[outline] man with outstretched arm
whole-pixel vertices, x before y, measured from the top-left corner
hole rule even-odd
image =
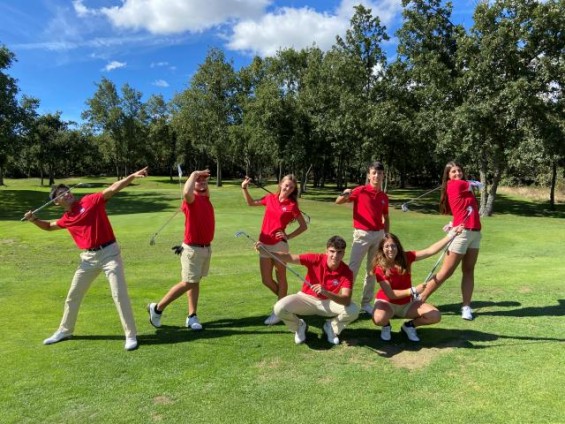
[[[212,250],[211,245],[215,230],[215,224],[214,209],[211,202],[208,184],[210,170],[193,171],[184,185],[182,209],[185,215],[185,231],[183,244],[180,250],[181,260],[181,281],[172,287],[158,303],[150,303],[147,307],[150,323],[157,328],[161,326],[162,313],[167,306],[186,292],[188,303],[188,314],[185,325],[192,330],[203,330],[197,315],[197,308],[199,296],[200,280],[208,274]]]
[[[63,316],[58,330],[50,337],[44,340],[45,345],[53,344],[72,337],[81,303],[92,282],[103,270],[110,285],[112,296],[117,309],[126,338],[125,349],[129,351],[138,348],[137,332],[126,284],[120,248],[116,241],[106,210],[107,201],[137,178],[147,177],[147,167],[136,172],[116,182],[101,192],[87,195],[77,200],[66,185],[60,184],[53,187],[50,193],[50,199],[56,199],[54,203],[64,209],[62,217],[55,221],[41,220],[30,211],[25,214],[25,219],[33,223],[42,230],[51,231],[67,228],[78,248],[82,250],[80,264],[74,275],[65,303]]]
[[[272,252],[281,262],[304,265],[307,269],[307,274],[300,292],[282,298],[274,305],[274,312],[287,326],[295,335],[295,344],[302,344],[306,339],[307,324],[297,316],[317,315],[329,318],[322,327],[329,343],[336,345],[340,342],[338,336],[346,326],[358,317],[359,309],[351,300],[353,285],[353,273],[342,260],[345,253],[346,243],[344,239],[338,236],[333,236],[328,240],[325,254],[309,253],[298,255],[290,253]],[[257,249],[261,249],[261,243],[257,243]]]

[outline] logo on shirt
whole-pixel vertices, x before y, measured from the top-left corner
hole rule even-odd
[[[280,209],[284,212],[288,211],[287,210],[287,207],[285,206],[284,206]]]
[[[337,287],[339,284],[339,280],[335,279],[331,282],[331,283],[333,287]]]
[[[79,211],[80,215],[81,214],[85,212],[85,208],[83,206]]]

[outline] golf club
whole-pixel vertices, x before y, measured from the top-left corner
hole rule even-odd
[[[181,210],[180,206],[168,219],[152,236],[149,243],[151,246],[155,245],[157,236],[158,236],[163,229],[172,221]],[[179,186],[181,198],[181,206],[182,204],[183,199],[182,180],[183,172],[180,164],[177,165],[177,166],[179,181]]]
[[[311,284],[307,281],[301,275],[291,268],[284,262],[270,252],[263,246],[261,245],[262,250],[272,258],[281,264],[289,271],[293,274],[300,279],[301,282],[311,287]],[[235,237],[245,237],[249,240],[255,245],[257,242],[252,238],[244,231],[239,231],[235,233]]]
[[[458,234],[454,234],[450,239],[447,244],[444,248],[440,256],[424,280],[424,284],[428,282],[432,277],[435,271],[445,255],[449,248],[452,243]],[[462,223],[460,224],[465,224],[467,220],[471,214],[473,209],[470,205],[467,209],[467,213]],[[413,299],[415,300],[419,300],[419,294],[417,292]]]
[[[49,201],[44,204],[38,208],[32,211],[32,214],[35,214],[44,208],[55,202],[57,200],[68,193],[73,189],[83,185],[80,183],[77,184],[72,186],[68,188],[68,189]],[[26,216],[22,217],[20,221],[26,221],[25,217]]]
[[[270,194],[275,194],[269,190],[255,181],[255,179],[252,179],[253,184],[258,187]],[[299,209],[300,212],[303,216],[307,224],[310,224],[311,220],[311,218],[308,214],[303,211]]]
[[[420,198],[425,196],[441,188],[442,187],[441,185],[437,187],[424,193],[421,195],[406,202],[401,205],[401,209],[403,212],[407,212],[409,211],[408,204],[413,202]]]

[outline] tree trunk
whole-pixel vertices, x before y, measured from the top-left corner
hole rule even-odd
[[[5,185],[4,182],[4,169],[0,164],[0,186],[4,186]]]
[[[487,197],[484,210],[481,209],[481,216],[493,216],[494,204],[496,197],[497,188],[501,177],[499,172],[497,171],[494,176],[492,184],[485,192],[488,196],[481,196],[483,197]]]
[[[222,175],[221,160],[219,159],[217,159],[217,176],[216,187],[221,187],[222,185]]]
[[[551,170],[552,172],[551,180],[550,193],[550,210],[554,211],[555,209],[555,191],[557,180],[557,162],[554,160],[552,160]]]

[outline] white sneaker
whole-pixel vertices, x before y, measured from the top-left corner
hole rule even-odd
[[[124,345],[124,349],[127,350],[133,350],[137,349],[137,339],[134,337],[126,337],[126,344]]]
[[[264,321],[265,326],[266,325],[274,325],[282,321],[281,320],[274,312]]]
[[[470,306],[463,306],[461,310],[461,317],[466,320],[472,320],[474,319],[473,312]]]
[[[197,316],[195,315],[191,317],[187,317],[185,325],[187,327],[197,331],[202,330],[203,328]]]
[[[68,339],[72,337],[72,334],[65,333],[60,331],[56,331],[52,336],[44,340],[43,343],[44,345],[48,345],[60,342],[61,341]]]
[[[157,303],[151,303],[147,306],[147,310],[149,314],[149,320],[150,324],[157,328],[161,327],[161,321],[162,313],[157,313],[156,311]]]
[[[306,332],[308,327],[304,320],[300,319],[299,320],[298,328],[295,334],[295,343],[298,344],[302,344],[306,339]]]
[[[363,305],[362,304],[361,308],[363,311],[371,316],[373,315],[373,305],[367,304]]]
[[[326,321],[323,326],[323,329],[327,337],[327,339],[330,344],[337,345],[340,343],[339,339],[335,333],[331,325],[330,321]]]
[[[380,336],[381,340],[386,341],[390,341],[391,339],[391,325],[389,324],[387,325],[382,327],[381,330]]]
[[[126,339],[124,349],[127,351],[135,350],[138,346],[138,343],[136,338],[134,336],[133,338],[129,337],[127,338]]]
[[[409,340],[415,342],[419,342],[420,340],[417,334],[416,328],[407,326],[404,323],[401,328],[404,333],[405,333]]]

